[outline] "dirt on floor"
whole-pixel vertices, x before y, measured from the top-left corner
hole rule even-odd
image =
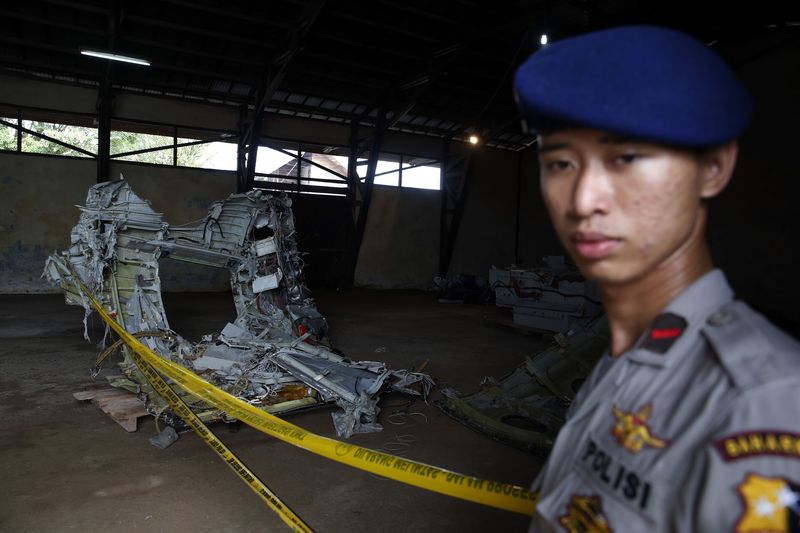
[[[72,393],[104,384],[103,373],[94,382],[90,375],[104,327],[95,319],[87,323],[94,343],[83,340],[83,309],[65,305],[60,295],[0,295],[0,474],[6,485],[0,504],[0,532],[114,531],[122,533],[144,531],[244,532],[289,530],[206,445],[191,433],[184,433],[174,445],[162,451],[148,442],[157,432],[152,417],[140,418],[138,432],[128,433],[90,402],[77,402]],[[385,361],[395,368],[412,368],[428,361],[426,370],[442,385],[471,393],[484,376],[500,377],[546,345],[541,338],[486,324],[509,319],[494,306],[439,304],[431,293],[353,290],[317,294],[319,310],[328,317],[333,345],[351,359]],[[218,424],[211,428],[268,486],[308,524],[319,532],[498,531],[527,531],[528,517],[463,501],[385,479],[332,462],[243,426]],[[381,433],[352,436],[350,442],[481,478],[529,486],[541,465],[541,458],[497,442],[456,422],[431,405],[395,394],[382,397]],[[230,293],[165,294],[165,303],[171,327],[191,341],[218,331],[236,315]],[[290,421],[320,435],[336,438],[330,414],[335,406],[288,415]],[[104,373],[119,373],[113,361]]]

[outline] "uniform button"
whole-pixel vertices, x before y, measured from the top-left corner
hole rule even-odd
[[[716,312],[709,317],[707,321],[710,325],[716,326],[720,326],[724,325],[728,323],[734,318],[734,314],[730,311],[722,309]]]

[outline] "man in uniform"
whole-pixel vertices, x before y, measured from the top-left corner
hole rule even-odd
[[[723,273],[714,268],[704,236],[709,199],[723,191],[734,170],[738,149],[736,140],[751,119],[751,99],[723,60],[701,43],[684,34],[665,28],[632,25],[591,33],[547,45],[522,64],[515,76],[515,91],[527,125],[538,133],[541,191],[560,240],[586,277],[599,283],[612,335],[612,344],[577,395],[548,460],[532,486],[540,495],[531,531],[602,531],[757,532],[800,531],[800,346],[733,295]]]

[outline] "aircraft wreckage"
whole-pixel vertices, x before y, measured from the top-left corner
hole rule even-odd
[[[554,335],[552,344],[537,354],[528,357],[514,370],[500,379],[486,376],[482,381],[479,390],[465,395],[452,388],[441,389],[442,399],[433,402],[442,411],[463,424],[500,441],[543,456],[548,454],[559,430],[565,422],[566,413],[578,390],[609,345],[610,335],[605,314],[588,319],[573,321],[567,331]]]
[[[426,397],[433,383],[426,374],[391,369],[381,362],[353,362],[333,351],[327,344],[327,325],[303,279],[303,262],[296,244],[291,200],[284,194],[275,196],[255,190],[213,203],[201,224],[191,227],[172,227],[122,179],[91,186],[77,225],[72,229],[70,249],[48,257],[44,275],[65,290],[66,303],[85,307],[84,336],[88,339],[85,322],[92,310],[75,277],[88,287],[118,322],[157,353],[197,373],[216,386],[272,414],[334,403],[342,409],[332,413],[336,434],[345,438],[357,433],[380,431],[378,400],[382,391],[391,390]],[[205,335],[199,343],[191,343],[170,329],[161,295],[158,260],[162,257],[228,269],[237,317],[217,334]],[[123,345],[120,367],[126,376],[111,381],[112,385],[136,392],[144,401],[148,412],[171,425],[181,424],[134,364]],[[204,421],[229,420],[225,414],[182,392],[183,399]],[[116,346],[112,345],[98,357],[98,366]]]

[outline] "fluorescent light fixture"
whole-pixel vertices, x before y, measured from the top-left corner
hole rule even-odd
[[[479,138],[477,135],[473,134],[469,136],[469,140],[470,144],[475,145],[477,145],[479,142]]]
[[[106,59],[110,60],[123,62],[146,66],[150,66],[149,61],[143,59],[127,56],[107,52],[92,50],[85,50],[81,50],[81,54],[84,55]]]
[[[548,38],[547,34],[542,34],[540,41],[540,44],[544,46],[545,44],[546,46],[548,42]]]

